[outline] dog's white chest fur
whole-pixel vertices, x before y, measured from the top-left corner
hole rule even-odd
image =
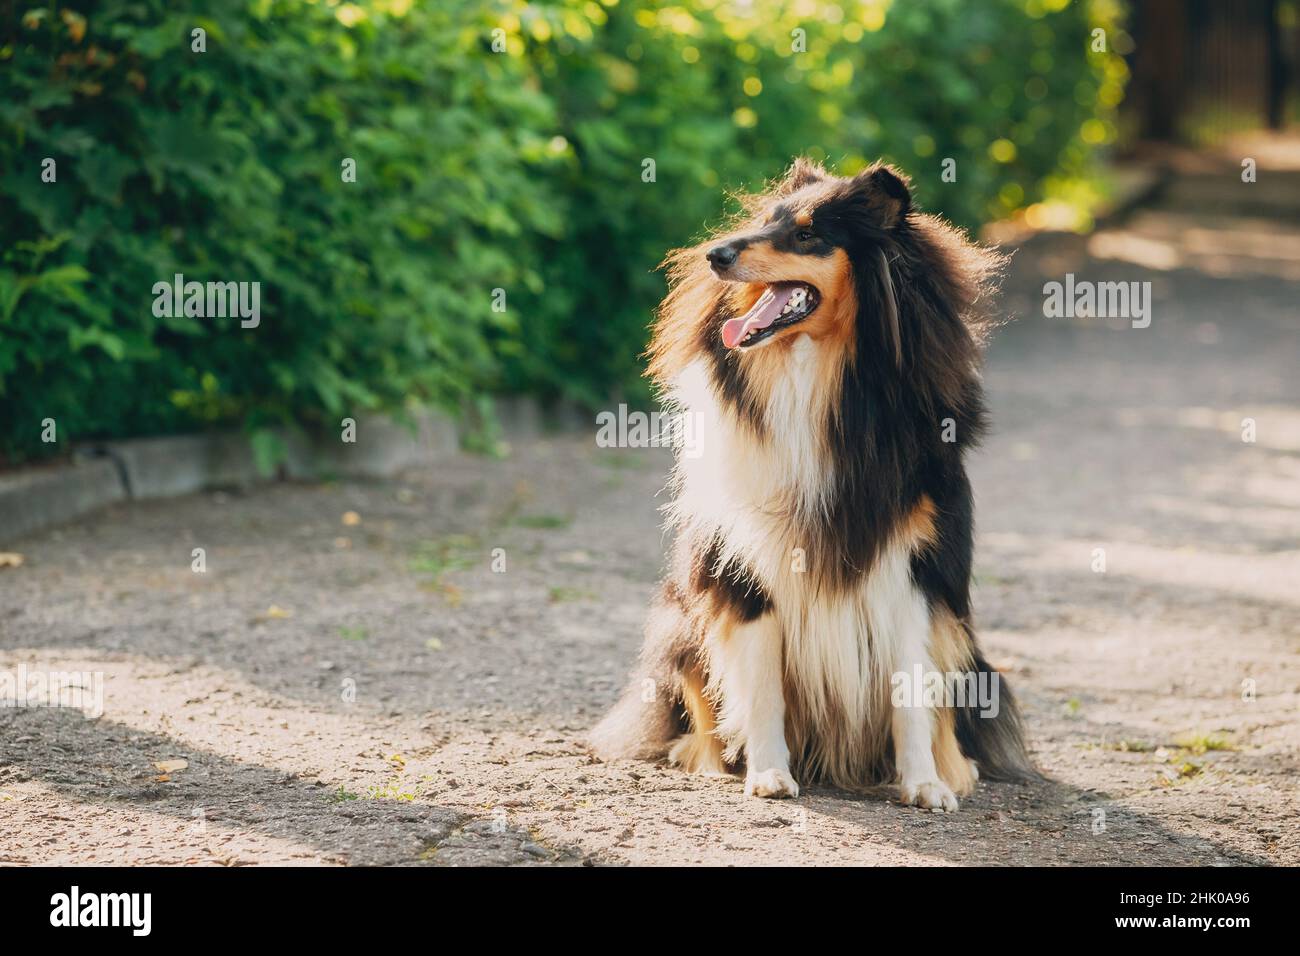
[[[801,546],[787,539],[797,536],[796,512],[824,508],[834,475],[824,449],[825,388],[821,376],[827,374],[815,344],[804,334],[793,343],[789,360],[776,368],[763,412],[766,434],[763,439],[719,401],[703,359],[687,367],[669,398],[690,419],[698,442],[692,454],[679,456],[675,476],[676,494],[669,513],[678,527],[710,528],[720,532],[732,554],[749,564],[764,582],[774,584],[794,556],[786,551]]]
[[[691,415],[700,442],[692,454],[680,456],[675,473],[676,496],[668,511],[677,529],[717,535],[723,546],[719,565],[735,559],[752,571],[770,595],[782,637],[785,680],[800,708],[789,716],[797,739],[801,725],[828,739],[826,753],[857,754],[867,763],[885,743],[889,674],[923,647],[929,614],[923,597],[911,583],[909,551],[904,543],[884,548],[858,587],[830,592],[816,589],[810,561],[825,552],[800,539],[808,534],[798,517],[828,506],[836,472],[826,446],[828,385],[834,378],[814,342],[802,335],[769,380],[762,437],[718,399],[702,361],[686,369],[672,396],[681,411]]]

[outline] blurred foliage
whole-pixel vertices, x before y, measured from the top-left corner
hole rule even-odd
[[[1114,0],[856,0],[852,2],[540,0],[376,0],[362,4],[276,0],[107,0],[36,7],[0,0],[0,456],[40,454],[41,420],[56,419],[61,445],[69,439],[171,432],[212,424],[324,426],[362,410],[399,410],[414,402],[456,407],[489,390],[527,391],[595,403],[646,398],[639,371],[647,321],[664,288],[657,262],[725,214],[727,190],[757,187],[802,153],[849,173],[882,156],[912,172],[920,202],[968,226],[1015,214],[1038,224],[1077,224],[1093,149],[1109,141],[1126,74],[1122,57],[1090,51],[1095,27],[1121,40]],[[202,281],[261,281],[261,326],[242,330],[237,319],[154,316],[152,287],[178,273]],[[943,159],[956,159],[957,182],[940,181]],[[44,158],[57,162],[57,182],[41,182]],[[206,53],[191,48],[195,28],[206,30]],[[356,160],[356,182],[339,175],[345,158]]]

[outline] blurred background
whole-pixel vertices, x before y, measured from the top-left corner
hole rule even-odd
[[[432,405],[461,410],[496,394],[523,393],[596,407],[648,401],[639,361],[650,315],[665,286],[656,264],[726,213],[728,192],[758,187],[800,154],[848,174],[882,156],[912,172],[921,204],[1002,241],[1040,229],[1087,231],[1125,183],[1122,161],[1157,143],[1216,145],[1244,130],[1282,129],[1296,117],[1297,3],[1290,0],[908,0],[690,0],[521,0],[180,2],[145,0],[37,4],[0,0],[0,466],[60,453],[79,441],[237,427],[251,435],[267,468],[281,455],[278,430],[334,428],[343,416]],[[178,273],[202,281],[261,281],[262,325],[246,331],[230,320],[152,315],[153,285]],[[59,442],[41,442],[43,420],[58,422]],[[944,159],[956,160],[956,182],[941,180]],[[45,159],[56,161],[57,182],[42,181]],[[340,175],[343,160],[355,159],[355,183]],[[206,31],[205,52],[194,50],[194,29]]]

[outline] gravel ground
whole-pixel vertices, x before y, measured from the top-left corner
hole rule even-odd
[[[596,449],[591,433],[526,443],[501,461],[466,456],[395,482],[296,484],[117,506],[77,525],[17,543],[23,565],[0,569],[0,671],[80,671],[102,676],[103,715],[91,720],[73,708],[0,708],[0,862],[80,864],[971,864],[1300,864],[1296,782],[1300,758],[1300,376],[1296,375],[1300,215],[1264,191],[1246,196],[1230,174],[1182,178],[1159,203],[1088,239],[1036,241],[1017,256],[1004,303],[1020,319],[999,332],[987,359],[995,431],[972,463],[978,506],[976,615],[984,644],[1024,699],[1033,750],[1050,783],[981,786],[956,814],[929,813],[819,787],[788,803],[743,798],[739,780],[695,778],[651,763],[600,764],[581,747],[582,735],[613,700],[632,657],[665,547],[656,511],[667,460],[661,451]],[[1152,327],[1042,318],[1041,283],[1072,273],[1091,280],[1152,281]],[[1241,419],[1255,419],[1256,441],[1242,442]],[[192,571],[192,549],[205,549],[206,572]],[[1285,196],[1300,196],[1300,183],[1280,180]]]

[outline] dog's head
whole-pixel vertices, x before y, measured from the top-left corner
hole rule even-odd
[[[912,207],[906,177],[886,165],[874,165],[853,178],[836,177],[801,159],[772,190],[751,202],[750,214],[739,227],[700,250],[715,279],[732,285],[728,297],[736,314],[722,324],[719,333],[725,348],[748,350],[803,332],[815,339],[846,335],[855,313],[853,266],[883,253],[893,232],[905,228]]]
[[[670,292],[660,309],[649,352],[651,377],[666,390],[696,359],[707,358],[729,394],[757,396],[762,371],[778,370],[793,345],[807,336],[832,363],[826,368],[850,370],[855,381],[920,395],[928,406],[954,400],[978,362],[978,347],[990,322],[987,305],[1004,257],[976,245],[944,221],[915,209],[906,176],[880,163],[852,177],[839,177],[808,161],[799,160],[768,191],[744,198],[744,212],[729,229],[694,247],[676,250],[668,258]]]

